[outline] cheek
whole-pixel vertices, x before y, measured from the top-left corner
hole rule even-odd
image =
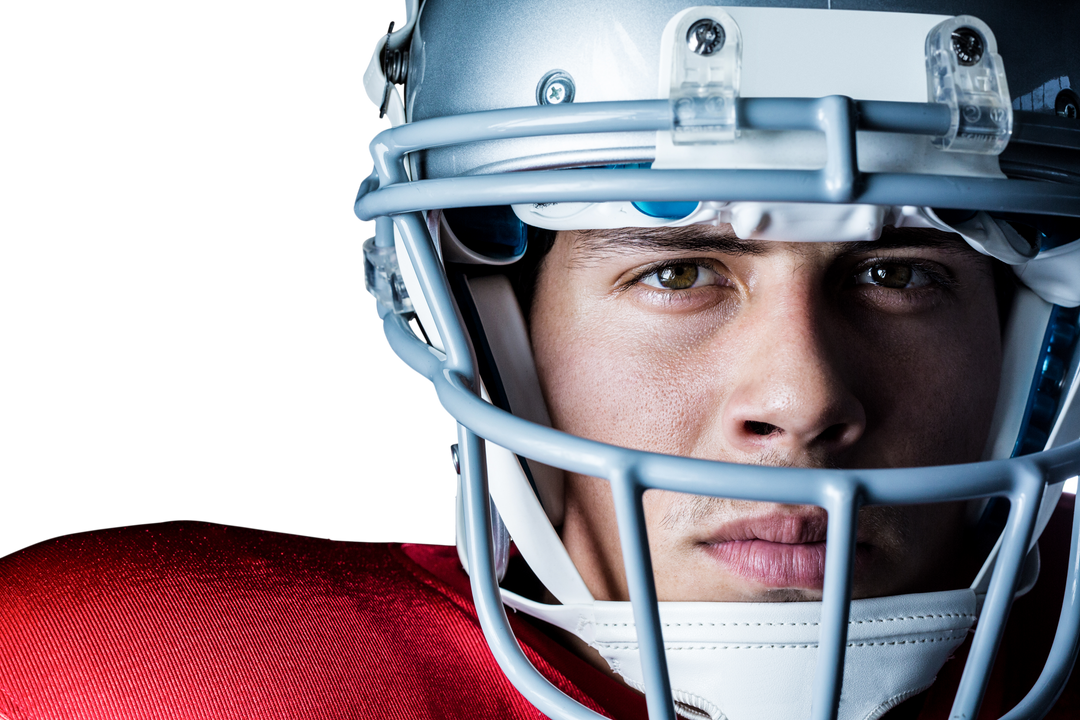
[[[719,369],[728,364],[706,336],[671,322],[660,328],[622,321],[607,314],[592,316],[565,313],[553,321],[549,315],[533,324],[533,338],[537,367],[554,425],[568,432],[615,445],[682,455],[693,455],[703,436],[707,434],[721,404],[720,389],[725,385]]]
[[[866,345],[860,363],[864,369],[859,393],[866,407],[868,420],[867,450],[876,454],[861,465],[868,466],[893,466],[950,464],[977,461],[982,456],[994,410],[1001,373],[1001,343],[996,310],[991,307],[953,316],[943,322],[915,333],[904,332],[880,336]]]

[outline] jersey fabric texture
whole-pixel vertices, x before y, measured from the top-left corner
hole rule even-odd
[[[536,719],[544,717],[520,695],[497,667],[479,629],[466,577],[451,547],[336,542],[194,522],[179,522],[77,534],[42,543],[0,560],[0,720],[160,720],[425,718]],[[1072,497],[1066,499],[1043,537],[1043,573],[1035,589],[1016,604],[980,717],[997,717],[1018,701],[1037,676],[1052,638],[1064,585]],[[561,690],[599,713],[622,720],[646,717],[644,697],[586,663],[525,618],[511,614],[511,622],[528,659]],[[958,658],[947,664],[934,687],[886,717],[946,718],[962,666]],[[1050,718],[1080,718],[1076,683],[1072,681]]]

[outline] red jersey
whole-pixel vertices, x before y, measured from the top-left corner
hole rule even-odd
[[[468,585],[453,548],[336,542],[193,522],[179,522],[79,534],[51,540],[0,560],[0,720],[158,720],[427,718],[536,719],[544,717],[518,693],[497,667],[479,628]],[[1045,543],[1043,576],[1032,593],[1017,602],[981,717],[998,717],[1018,700],[1035,679],[1050,644],[1064,583],[1063,564],[1066,559],[1069,513],[1059,513],[1046,535],[1060,542]],[[511,613],[511,624],[530,662],[560,689],[593,710],[620,720],[647,717],[643,696],[586,663],[524,618]],[[961,664],[951,660],[930,692],[893,712],[929,719],[947,716]],[[1074,682],[1050,717],[1080,718]]]

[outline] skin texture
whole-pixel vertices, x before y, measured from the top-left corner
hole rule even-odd
[[[937,465],[975,461],[982,455],[996,398],[1001,362],[1001,342],[991,262],[968,248],[959,237],[935,231],[886,228],[877,243],[791,243],[737,240],[728,226],[679,229],[560,232],[539,273],[529,322],[538,371],[555,426],[571,433],[621,446],[684,456],[775,466],[865,468]],[[822,546],[812,547],[827,518],[820,508],[741,501],[648,491],[644,503],[658,596],[666,601],[779,601],[820,599]],[[854,597],[877,596],[952,588],[970,580],[964,543],[965,505],[957,503],[861,510]],[[596,599],[628,600],[611,492],[606,481],[568,473],[563,542]]]

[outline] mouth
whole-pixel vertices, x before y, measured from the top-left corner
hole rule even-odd
[[[733,521],[717,529],[703,544],[707,553],[730,573],[758,585],[776,589],[799,589],[820,591],[824,584],[826,545],[827,517],[824,511],[793,514],[772,514]],[[864,542],[857,542],[855,553],[856,569],[865,564],[872,549]]]

